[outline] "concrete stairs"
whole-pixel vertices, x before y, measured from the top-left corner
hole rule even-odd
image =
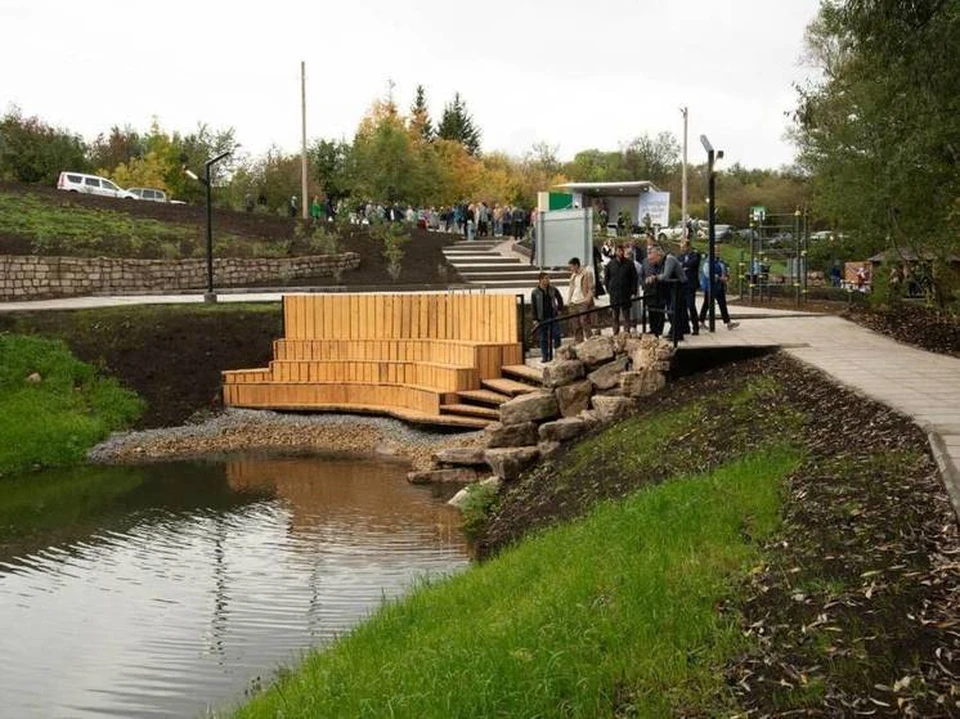
[[[519,293],[528,294],[536,285],[540,269],[530,266],[526,259],[510,254],[506,254],[498,249],[506,244],[503,240],[476,240],[458,242],[443,249],[444,254],[467,285],[474,285],[489,292],[514,294]],[[565,269],[549,271],[551,282],[564,292],[567,285],[569,273]]]

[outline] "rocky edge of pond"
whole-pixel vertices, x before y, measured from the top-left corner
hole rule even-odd
[[[175,427],[115,433],[88,452],[88,460],[95,463],[133,463],[178,460],[256,450],[273,450],[297,452],[372,454],[409,461],[414,469],[430,467],[433,453],[444,448],[473,446],[480,441],[480,432],[445,434],[417,429],[391,418],[348,415],[296,414],[230,408],[197,422]]]

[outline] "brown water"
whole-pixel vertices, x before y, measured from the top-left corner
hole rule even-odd
[[[0,717],[192,717],[241,702],[247,689],[269,681],[278,666],[293,664],[303,651],[343,633],[382,602],[407,590],[418,577],[454,572],[468,563],[467,546],[459,530],[459,515],[428,490],[407,484],[404,465],[355,458],[248,457],[220,462],[82,469],[0,480]]]

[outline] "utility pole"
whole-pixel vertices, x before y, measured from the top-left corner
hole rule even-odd
[[[682,177],[682,197],[681,201],[682,205],[681,216],[683,224],[683,232],[685,236],[688,219],[687,209],[688,199],[688,191],[687,168],[688,161],[687,157],[688,127],[688,110],[687,106],[682,106],[681,111],[683,118],[683,154]],[[687,238],[692,241],[693,238]]]
[[[307,149],[306,110],[305,73],[305,61],[301,61],[301,93],[302,115],[302,147],[301,170],[301,184],[302,198],[301,207],[302,217],[305,221],[308,217],[309,208],[308,201],[308,172]]]

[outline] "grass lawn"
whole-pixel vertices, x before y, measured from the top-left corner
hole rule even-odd
[[[143,402],[134,394],[121,388],[115,380],[97,377],[93,367],[76,359],[63,342],[33,337],[0,334],[0,438],[0,476],[39,467],[73,464],[83,459],[87,450],[113,430],[129,425],[143,411]]]
[[[624,500],[600,503],[586,518],[541,532],[479,567],[383,607],[374,617],[327,650],[310,656],[301,668],[238,711],[238,717],[392,716],[401,717],[507,716],[636,716],[659,717],[675,712],[730,710],[720,666],[744,644],[736,617],[718,612],[717,605],[730,594],[738,577],[758,559],[755,542],[777,528],[781,480],[799,464],[799,453],[786,446],[769,446],[764,450],[744,456],[709,474],[679,478],[635,493]]]

